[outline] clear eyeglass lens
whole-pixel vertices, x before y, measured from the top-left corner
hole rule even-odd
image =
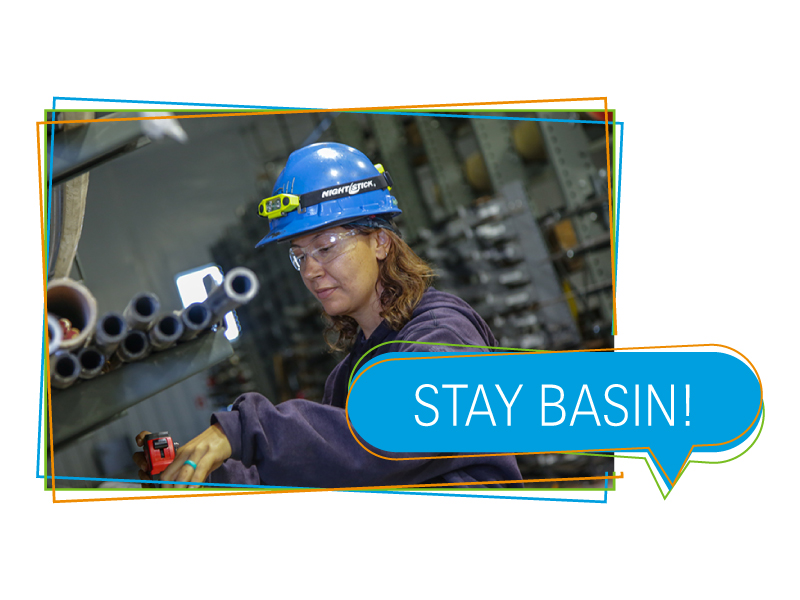
[[[315,239],[313,244],[314,249],[307,253],[296,248],[290,249],[290,259],[296,270],[300,271],[306,259],[309,255],[321,264],[326,264],[339,256],[350,247],[349,240],[358,233],[355,229],[344,233],[337,233],[321,236]]]
[[[291,262],[295,269],[299,271],[301,270],[302,262],[305,258],[304,254],[299,256],[295,254],[294,250],[290,250],[290,258]]]

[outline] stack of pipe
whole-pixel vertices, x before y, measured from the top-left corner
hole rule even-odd
[[[159,315],[160,305],[158,297],[150,292],[142,292],[132,298],[122,313],[107,312],[98,319],[96,300],[83,285],[69,279],[54,280],[48,285],[47,300],[49,313],[47,319],[50,362],[50,377],[52,386],[60,389],[67,388],[82,379],[90,379],[126,363],[143,359],[153,352],[163,351],[178,343],[193,339],[203,332],[212,329],[227,313],[252,300],[259,288],[258,279],[252,271],[238,266],[227,274],[220,285],[213,289],[205,301],[191,304],[182,310]]]
[[[50,351],[50,375],[52,386],[63,389],[73,384],[80,378],[88,379],[99,375],[106,358],[93,346],[89,345],[97,322],[97,304],[95,299],[86,287],[76,281],[66,278],[58,278],[49,282],[47,288],[48,328]]]

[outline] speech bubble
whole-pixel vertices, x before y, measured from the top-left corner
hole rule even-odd
[[[761,382],[753,368],[736,356],[720,351],[595,351],[483,354],[405,352],[385,354],[366,363],[352,379],[347,405],[348,416],[355,433],[380,452],[405,452],[438,454],[483,454],[563,452],[648,451],[670,489],[674,485],[693,452],[722,452],[742,444],[757,425],[763,410]]]

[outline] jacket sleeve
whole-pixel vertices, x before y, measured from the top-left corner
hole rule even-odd
[[[355,487],[412,484],[426,482],[459,483],[520,480],[521,476],[514,457],[510,456],[434,459],[413,459],[415,454],[376,452],[390,458],[412,460],[390,460],[371,454],[354,437],[348,424],[344,409],[334,405],[319,404],[305,400],[289,400],[276,406],[260,394],[248,393],[238,398],[230,412],[215,413],[211,420],[222,427],[231,444],[232,457],[247,467],[256,466],[261,480],[270,485],[300,487]],[[437,344],[494,345],[494,337],[483,333],[468,319],[450,310],[437,310],[436,318],[418,323],[411,322],[402,331],[399,340],[428,342],[433,345],[406,343],[390,345],[391,351],[456,351],[460,349]],[[365,441],[360,442],[375,452]]]
[[[240,461],[246,468],[256,465],[261,480],[269,485],[299,487],[355,487],[410,484],[431,481],[451,482],[492,481],[521,479],[516,468],[507,470],[497,463],[497,458],[473,459],[462,458],[417,460],[388,460],[371,454],[358,443],[351,432],[343,409],[298,399],[287,401],[276,406],[260,394],[248,393],[239,398],[230,412],[215,413],[211,420],[222,427],[231,444],[233,460]],[[411,458],[412,454],[380,453],[393,458]]]

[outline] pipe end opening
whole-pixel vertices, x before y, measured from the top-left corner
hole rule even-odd
[[[166,337],[171,337],[175,335],[178,331],[178,320],[173,316],[167,316],[160,320],[158,324],[159,331]]]
[[[104,361],[102,355],[98,352],[94,350],[85,350],[80,354],[79,359],[82,369],[91,371],[101,367]]]
[[[123,343],[125,350],[132,355],[136,355],[145,350],[146,346],[146,339],[144,335],[137,331],[126,337]]]
[[[102,331],[107,335],[111,337],[119,336],[124,330],[124,323],[123,319],[116,315],[110,315],[105,318],[102,323],[101,326]]]
[[[231,283],[231,289],[238,294],[242,295],[247,294],[251,290],[252,286],[252,282],[250,278],[243,275],[239,275],[234,277]]]
[[[150,296],[142,296],[135,301],[134,306],[137,313],[143,317],[150,317],[154,315],[158,308],[156,302]]]
[[[209,312],[207,308],[201,304],[195,304],[186,311],[187,318],[190,323],[198,326],[204,324],[209,317]]]
[[[69,356],[61,357],[56,363],[55,368],[56,373],[61,377],[65,379],[68,379],[74,376],[77,372],[77,366],[75,361]]]

